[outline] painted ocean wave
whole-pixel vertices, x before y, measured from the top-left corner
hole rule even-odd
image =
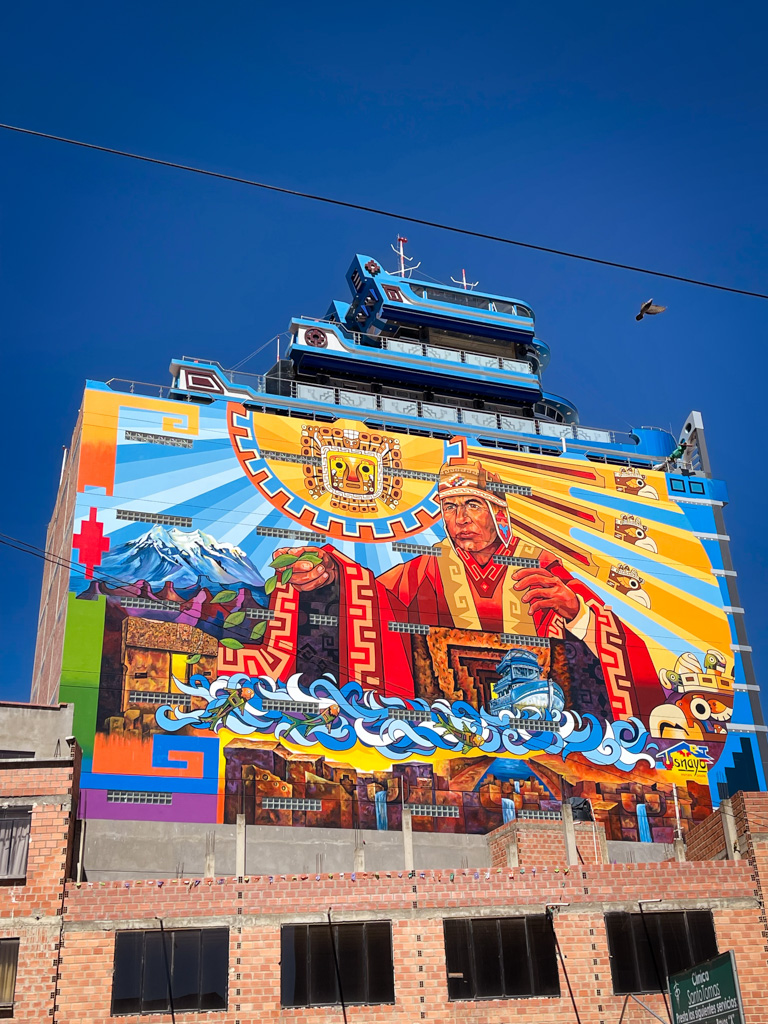
[[[628,772],[641,763],[654,767],[656,747],[642,723],[637,719],[602,724],[595,716],[567,710],[551,713],[560,732],[536,731],[534,723],[542,718],[541,712],[528,711],[517,717],[505,710],[495,714],[460,700],[452,702],[442,699],[430,703],[420,698],[385,697],[352,681],[340,687],[331,675],[323,676],[306,685],[294,674],[285,683],[266,677],[251,677],[241,673],[212,680],[195,674],[188,683],[173,678],[180,692],[205,701],[205,706],[190,711],[167,703],[156,710],[156,722],[164,731],[175,732],[187,727],[217,731],[226,728],[242,736],[261,734],[305,747],[318,744],[331,753],[347,752],[359,743],[396,762],[412,756],[430,757],[440,751],[468,753],[474,751],[494,756],[510,755],[520,757],[540,752],[563,757],[578,753],[593,764],[616,767]]]

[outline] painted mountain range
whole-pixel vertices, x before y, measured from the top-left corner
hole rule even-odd
[[[156,594],[170,583],[177,594],[187,597],[204,587],[213,592],[226,589],[259,589],[264,587],[264,579],[242,550],[231,544],[218,541],[200,530],[188,531],[156,525],[137,539],[118,546],[106,553],[99,568],[99,575],[113,583],[117,581],[132,585],[143,581]]]

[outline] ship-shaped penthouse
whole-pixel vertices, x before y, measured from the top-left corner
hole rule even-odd
[[[303,410],[361,419],[368,425],[436,437],[464,433],[481,445],[556,454],[564,452],[642,469],[657,463],[674,449],[676,441],[667,431],[644,427],[628,433],[580,425],[578,409],[570,399],[547,391],[542,379],[550,358],[549,345],[536,336],[534,312],[526,302],[506,296],[440,284],[385,271],[373,257],[356,255],[346,275],[352,298],[333,301],[323,318],[297,317],[290,322],[291,339],[284,356],[263,376],[227,371],[204,360],[175,360],[171,365],[176,393],[252,393],[263,409],[301,415]]]

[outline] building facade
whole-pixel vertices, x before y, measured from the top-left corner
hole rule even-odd
[[[768,795],[740,793],[688,833],[688,862],[681,842],[673,859],[663,863],[606,863],[604,828],[587,821],[514,820],[487,836],[487,867],[264,873],[258,868],[238,877],[212,872],[166,877],[128,870],[121,880],[94,880],[102,864],[97,855],[83,857],[84,846],[75,828],[80,753],[73,743],[60,758],[26,758],[0,765],[0,813],[26,819],[26,830],[8,841],[8,826],[3,831],[0,897],[0,1016],[29,1024],[153,1019],[162,1024],[285,1022],[308,1024],[343,1016],[349,1021],[473,1021],[500,1024],[510,1019],[591,1024],[665,1019],[666,975],[728,950],[734,951],[747,1024],[764,1020],[764,977],[768,959],[762,891],[766,867]]]
[[[723,795],[765,789],[766,738],[723,520],[726,486],[711,474],[701,417],[692,412],[678,437],[651,427],[624,433],[582,426],[574,403],[547,391],[542,377],[550,357],[528,305],[513,298],[422,282],[357,255],[348,273],[351,301],[335,301],[322,319],[295,318],[284,356],[263,376],[226,371],[213,361],[174,359],[171,386],[88,382],[46,546],[59,560],[46,566],[32,699],[74,704],[74,732],[83,750],[81,815],[90,822],[221,827],[243,815],[250,826],[385,834],[399,831],[406,813],[416,834],[482,836],[512,822],[557,816],[569,797],[587,798],[609,841],[669,842],[708,817]]]

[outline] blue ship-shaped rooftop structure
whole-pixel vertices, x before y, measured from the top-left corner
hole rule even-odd
[[[357,254],[347,273],[350,299],[333,301],[323,317],[296,317],[290,323],[290,342],[281,359],[262,376],[225,370],[213,361],[187,358],[172,361],[173,397],[199,401],[235,398],[263,411],[324,419],[353,418],[376,428],[448,438],[461,433],[473,444],[556,456],[561,454],[628,466],[633,473],[657,464],[671,453],[678,440],[666,430],[652,427],[635,428],[626,433],[582,425],[574,402],[546,390],[542,377],[550,358],[549,346],[535,335],[535,315],[527,300],[441,284],[384,270],[374,257]],[[704,495],[724,499],[724,487],[719,481],[707,481]],[[697,414],[692,414],[680,437],[695,434]],[[696,463],[687,471],[707,476]]]

